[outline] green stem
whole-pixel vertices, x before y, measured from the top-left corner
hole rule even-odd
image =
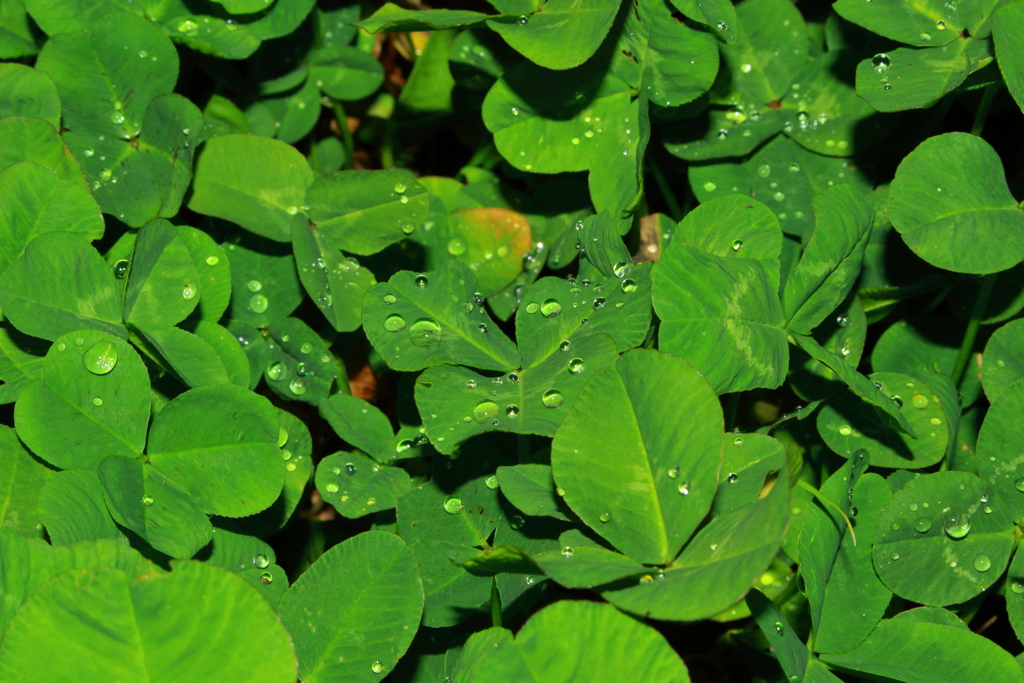
[[[672,192],[666,177],[653,155],[648,157],[649,165],[649,169],[654,177],[656,183],[667,205],[673,220],[677,222],[681,220],[683,215],[682,208]]]
[[[996,84],[991,84],[985,88],[970,131],[972,135],[981,136],[992,102],[996,92]]]
[[[333,108],[341,134],[346,156],[342,169],[351,169],[353,165],[354,143],[351,133],[348,128],[347,119],[343,105],[337,101],[333,101]]]
[[[981,285],[959,352],[951,377],[954,387],[958,388],[968,364],[981,322],[996,280],[996,274],[983,276]]]
[[[833,502],[822,494],[816,489],[805,481],[801,479],[797,481],[797,484],[814,495],[821,502],[830,506],[838,512],[842,516],[846,523],[848,529],[853,541],[853,544],[856,548],[857,542],[856,536],[851,522],[846,513]]]
[[[496,581],[496,577],[492,577],[490,603],[492,623],[493,628],[502,628],[502,608],[500,594],[497,587]]]
[[[389,118],[386,123],[384,134],[380,152],[381,156],[381,162],[383,170],[390,170],[395,167],[394,158],[394,141],[393,118]]]

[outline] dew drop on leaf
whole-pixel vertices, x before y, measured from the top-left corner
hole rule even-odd
[[[287,378],[289,371],[287,365],[279,361],[275,361],[270,364],[267,369],[267,375],[270,379],[279,381]]]
[[[434,320],[427,318],[422,318],[413,323],[410,328],[410,340],[413,345],[419,348],[429,348],[435,346],[441,341],[442,333],[440,325]]]
[[[500,486],[496,475],[493,474],[488,476],[485,480],[485,485],[490,489],[496,489]]]
[[[971,529],[971,522],[969,516],[960,510],[951,507],[943,510],[943,527],[946,533],[950,538],[957,539],[961,539],[967,536]]]
[[[147,495],[143,495],[141,501],[143,506],[148,507],[152,506],[154,502],[154,498],[150,495],[146,494]]]
[[[545,392],[542,397],[542,402],[545,407],[551,409],[559,408],[564,402],[564,395],[556,389],[552,389]]]
[[[424,275],[420,275],[415,278],[414,282],[417,286],[421,288],[425,288],[428,284],[428,280]]]
[[[876,72],[881,73],[887,72],[891,66],[891,60],[886,53],[879,53],[874,56],[871,61],[872,66]]]
[[[976,570],[980,572],[984,572],[988,571],[991,567],[991,562],[990,558],[986,555],[983,554],[976,556],[973,562],[973,565]]]
[[[388,317],[384,322],[384,329],[390,332],[398,332],[404,329],[406,325],[405,319],[400,315],[395,314]]]
[[[292,394],[297,395],[304,395],[307,391],[307,387],[305,381],[298,378],[294,378],[289,384],[289,390]]]
[[[599,515],[599,521],[603,523],[608,523],[611,519],[611,514],[608,512],[604,512]]]
[[[375,661],[371,666],[371,671],[376,674],[384,673],[383,672],[385,668],[383,663],[379,661]]]
[[[127,274],[129,266],[129,261],[126,259],[120,259],[113,264],[112,271],[116,279],[124,279]]]
[[[266,311],[269,305],[269,301],[265,295],[257,294],[250,298],[250,308],[253,312],[262,313]]]
[[[546,299],[541,306],[541,311],[544,316],[548,318],[553,318],[560,314],[562,310],[561,304],[556,299]]]
[[[473,418],[477,423],[482,424],[497,415],[499,411],[499,406],[492,401],[487,400],[479,402],[472,410]]]
[[[915,530],[921,533],[925,533],[931,529],[932,523],[931,519],[927,517],[921,517],[914,521],[914,526]]]
[[[110,342],[104,341],[98,341],[89,348],[82,356],[83,364],[88,371],[96,375],[104,375],[109,373],[116,367],[118,355],[116,349]]]

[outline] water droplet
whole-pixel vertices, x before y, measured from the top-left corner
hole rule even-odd
[[[85,149],[83,153],[87,157],[91,157],[94,155],[94,151],[91,149]]]
[[[256,313],[262,313],[266,311],[269,305],[269,301],[265,295],[257,294],[252,296],[249,303],[251,310]]]
[[[524,525],[525,521],[522,516],[517,514],[513,514],[509,519],[509,524],[512,529],[515,530],[521,529]]]
[[[1011,589],[1013,593],[1020,594],[1024,594],[1024,583],[1017,581],[1013,581],[1011,584]]]
[[[508,417],[516,417],[520,411],[517,405],[511,404],[506,408],[505,412]]]
[[[286,470],[290,472],[295,471],[296,467],[296,463],[292,462],[288,462],[286,465]]]
[[[446,512],[450,514],[458,514],[464,507],[464,503],[460,498],[454,495],[449,495],[444,499],[443,506]]]
[[[959,539],[966,537],[969,533],[971,528],[971,524],[969,516],[965,513],[955,508],[946,508],[943,512],[943,527],[946,533],[950,538]]]
[[[265,569],[270,565],[270,561],[268,557],[263,554],[257,554],[253,559],[253,564],[257,567],[261,569]]]
[[[560,314],[562,310],[561,304],[556,299],[546,299],[541,306],[541,311],[544,316],[548,318],[553,318]]]
[[[129,266],[129,261],[126,259],[120,259],[113,264],[112,269],[114,275],[116,279],[124,279],[127,274]]]
[[[182,291],[182,296],[185,300],[189,300],[194,299],[197,293],[196,286],[194,283],[187,283],[184,287]]]
[[[306,383],[301,379],[297,378],[292,380],[289,384],[289,389],[292,394],[297,395],[302,395],[306,393],[307,389]]]
[[[304,342],[300,348],[300,352],[304,354],[309,354],[312,350],[312,344],[308,342]]]
[[[783,635],[785,630],[782,622],[774,622],[774,629],[779,636]]]
[[[154,502],[154,498],[150,495],[147,494],[143,495],[141,500],[142,504],[146,507],[152,506]]]
[[[852,434],[852,430],[850,426],[846,425],[842,425],[839,429],[839,433],[844,436],[848,436]]]
[[[903,407],[903,403],[902,398],[897,395],[891,396],[891,400],[895,403],[898,408],[902,408]]]
[[[980,572],[984,572],[988,571],[991,567],[991,561],[989,557],[985,555],[979,555],[973,560],[973,565],[976,570]]]
[[[116,124],[120,124],[124,123],[125,119],[124,115],[119,111],[115,111],[110,118],[111,122]]]
[[[500,486],[497,478],[495,474],[487,476],[485,480],[485,485],[490,489],[496,489]]]
[[[542,401],[545,407],[551,409],[559,408],[564,402],[564,397],[562,393],[554,388],[545,392],[542,397]]]
[[[897,522],[894,521],[891,525],[891,529],[895,531],[900,529],[901,525]]]
[[[757,172],[760,177],[765,178],[769,176],[771,172],[771,167],[767,164],[763,164],[757,168]]]
[[[486,333],[488,332],[488,328],[486,324],[484,323],[479,323],[478,326],[478,331],[481,333]]]
[[[442,331],[440,325],[434,320],[427,318],[422,318],[413,323],[410,328],[410,340],[413,345],[419,348],[429,348],[435,346],[440,342],[442,335]]]
[[[580,374],[584,371],[585,367],[585,362],[580,358],[574,358],[569,361],[568,365],[568,369],[570,373],[576,375]]]
[[[109,373],[115,368],[117,361],[117,350],[110,342],[104,341],[99,341],[94,344],[83,354],[82,358],[85,368],[90,372],[96,375],[104,375]]]
[[[282,380],[287,378],[289,374],[288,366],[279,361],[277,361],[270,364],[267,369],[267,376],[273,380]]]
[[[726,481],[731,484],[735,483],[738,479],[738,474],[734,472],[729,474],[728,475]]]
[[[219,257],[211,255],[204,260],[208,265],[213,266],[217,265],[219,262]]]
[[[375,661],[371,666],[372,673],[378,674],[383,673],[385,667],[383,663],[379,661]]]
[[[520,15],[517,20],[518,24],[523,25],[527,24],[530,18],[526,15]]]
[[[428,280],[424,275],[420,275],[415,278],[414,282],[418,287],[425,288],[428,284]]]
[[[887,72],[891,66],[891,61],[887,54],[883,53],[879,53],[874,56],[871,61],[872,66],[876,72],[881,73]]]
[[[564,352],[568,351],[571,345],[571,344],[568,340],[564,340],[560,343],[559,347],[559,351]]]
[[[894,551],[890,556],[893,561],[900,559],[900,557],[899,553]]]
[[[780,202],[784,200],[785,198],[785,194],[780,191],[778,191],[774,193],[773,197],[776,201]]]
[[[743,243],[742,241],[737,239],[732,244],[732,250],[736,252],[737,252],[743,247]]]
[[[936,22],[936,29],[940,30],[944,30],[946,29],[946,25],[943,21],[939,20],[937,21]]]
[[[734,445],[738,446],[742,446],[744,443],[743,439],[740,437],[736,437],[734,440]]]
[[[634,291],[637,289],[637,285],[635,281],[628,278],[623,280],[620,284],[620,289],[625,293],[629,293]],[[616,306],[621,308],[621,302]]]
[[[281,453],[283,461],[289,461],[292,457],[292,452],[286,449],[282,449]]]
[[[685,481],[680,483],[677,490],[682,495],[689,495],[690,491],[691,484],[689,481]]]
[[[499,411],[499,406],[492,401],[486,400],[477,404],[473,410],[473,419],[478,423],[482,424],[497,415]]]
[[[92,400],[93,405],[98,407],[102,406],[103,402],[102,398],[98,397],[94,397]]]
[[[930,42],[932,38],[930,34],[926,32],[923,32],[919,34],[919,38],[924,42]]]
[[[711,192],[715,191],[717,187],[716,184],[710,181],[704,183],[703,187],[706,192]]]
[[[390,332],[398,332],[404,329],[406,325],[406,321],[401,315],[393,314],[388,317],[384,322],[384,329]]]
[[[623,278],[630,274],[632,270],[631,264],[626,261],[620,261],[613,265],[613,272],[616,277]]]
[[[599,519],[602,523],[606,523],[610,521],[612,515],[608,512],[604,512],[599,515]]]
[[[849,322],[849,318],[841,315],[836,318],[836,324],[840,327],[844,328],[848,326]]]
[[[921,533],[925,533],[930,530],[932,524],[932,520],[927,517],[921,517],[914,521],[914,529]]]
[[[329,483],[325,486],[325,490],[329,493],[335,493],[339,490],[339,486],[335,483]]]

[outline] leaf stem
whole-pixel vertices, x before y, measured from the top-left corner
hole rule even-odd
[[[682,208],[672,192],[666,176],[657,162],[653,155],[648,157],[649,169],[654,177],[657,186],[667,205],[673,220],[677,222],[681,220],[683,215]]]
[[[343,105],[336,100],[332,100],[332,105],[341,135],[346,155],[342,167],[344,169],[351,169],[353,165],[354,143],[351,133],[348,126],[346,114]]]
[[[981,137],[981,135],[996,92],[996,84],[991,84],[985,87],[982,98],[975,116],[970,133],[975,136]]]
[[[996,274],[983,276],[981,285],[959,352],[951,377],[955,388],[959,386],[969,361],[972,349],[977,336],[978,330],[986,308],[996,280]]]
[[[851,522],[847,514],[832,501],[819,492],[819,491],[804,480],[800,479],[796,483],[809,492],[821,502],[830,506],[838,512],[842,516],[845,521],[855,547],[857,546],[857,538]]]
[[[500,594],[497,587],[496,581],[496,577],[492,577],[490,603],[492,623],[493,628],[502,628],[502,608]]]

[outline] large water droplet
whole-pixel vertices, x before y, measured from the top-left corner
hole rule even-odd
[[[606,523],[610,521],[611,519],[611,513],[607,512],[604,512],[599,515],[599,519],[602,523]]]
[[[289,373],[288,366],[279,361],[277,361],[270,364],[267,369],[267,376],[273,380],[281,380],[286,379]]]
[[[450,514],[458,514],[464,507],[464,503],[460,498],[454,495],[449,495],[444,499],[443,506],[446,512]]]
[[[457,256],[464,254],[467,249],[465,242],[459,238],[453,238],[448,242],[447,249],[448,253],[452,255]]]
[[[304,395],[307,391],[307,386],[304,380],[298,378],[294,378],[289,384],[289,389],[292,394],[297,395]]]
[[[384,329],[390,332],[398,332],[404,329],[406,325],[405,319],[400,315],[395,314],[388,317],[384,322]]]
[[[986,555],[977,555],[973,561],[973,565],[976,570],[980,572],[984,572],[988,571],[991,567],[991,562],[990,558]]]
[[[262,313],[266,311],[269,305],[269,301],[265,295],[258,294],[251,297],[250,302],[250,307],[253,312]]]
[[[622,278],[630,274],[632,270],[631,263],[626,261],[621,261],[614,264],[613,268],[613,272],[616,277]]]
[[[113,264],[112,271],[116,279],[124,279],[127,274],[129,266],[129,262],[128,259],[120,259]]]
[[[1014,480],[1014,486],[1019,492],[1024,492],[1024,477]]]
[[[270,562],[269,558],[263,554],[258,554],[253,558],[253,563],[257,567],[261,569],[267,568],[269,566]]]
[[[1010,586],[1013,593],[1020,594],[1024,594],[1024,584],[1020,581],[1013,581]]]
[[[196,285],[193,283],[186,283],[182,290],[182,297],[186,300],[190,300],[196,297],[197,291]]]
[[[914,523],[914,527],[917,531],[921,533],[925,533],[930,530],[932,524],[932,520],[927,517],[922,517],[917,519]]]
[[[428,280],[424,275],[420,275],[415,278],[414,282],[418,287],[425,288],[428,284]]]
[[[871,61],[872,66],[876,72],[883,73],[888,71],[891,66],[891,60],[886,53],[879,53],[874,56]]]
[[[398,300],[393,294],[388,294],[383,297],[383,302],[388,305],[394,304]]]
[[[485,480],[485,485],[490,489],[497,489],[499,486],[498,478],[493,474],[488,476]]]
[[[104,375],[109,373],[115,368],[117,361],[117,350],[110,342],[104,341],[99,341],[94,344],[84,353],[82,357],[85,368],[90,372],[97,375]]]
[[[628,278],[623,280],[620,284],[621,290],[625,293],[629,293],[635,291],[637,287],[636,281]]]
[[[969,534],[971,527],[970,517],[965,513],[955,508],[946,508],[943,512],[943,527],[947,535],[954,539],[960,539],[965,537]]]
[[[249,291],[255,293],[261,291],[263,286],[261,282],[257,280],[252,280],[247,283],[247,287]]]
[[[143,495],[141,501],[143,505],[147,507],[152,506],[154,502],[154,498],[150,495],[146,494],[147,495]]]
[[[584,371],[585,367],[585,362],[580,358],[574,358],[569,361],[568,365],[568,369],[570,373],[576,375],[580,374]]]
[[[385,668],[383,663],[379,661],[375,661],[371,666],[372,673],[379,674],[383,672]]]
[[[98,407],[102,406],[103,402],[102,398],[98,397],[94,397],[92,400],[93,405]]]
[[[497,415],[499,411],[499,406],[492,401],[488,401],[484,400],[477,404],[473,410],[473,417],[476,422],[482,424]]]
[[[410,340],[413,345],[419,348],[429,348],[435,346],[440,342],[442,335],[442,331],[440,325],[434,320],[427,318],[422,318],[413,323],[410,329]]]
[[[309,354],[312,350],[312,344],[308,342],[304,342],[300,347],[300,352],[303,354]]]
[[[508,417],[515,417],[519,414],[520,410],[518,406],[514,404],[509,404],[511,405],[507,406],[505,412]]]
[[[394,187],[394,191],[399,194],[405,193],[407,189],[406,183],[399,181]]]
[[[541,312],[545,317],[552,318],[560,314],[562,310],[561,304],[556,299],[546,299],[541,306]]]
[[[544,406],[550,409],[554,409],[563,405],[564,401],[564,396],[560,391],[553,389],[543,393],[542,400]]]
[[[758,175],[762,178],[766,178],[770,175],[771,171],[770,165],[766,164],[763,164],[758,167],[757,171]]]

